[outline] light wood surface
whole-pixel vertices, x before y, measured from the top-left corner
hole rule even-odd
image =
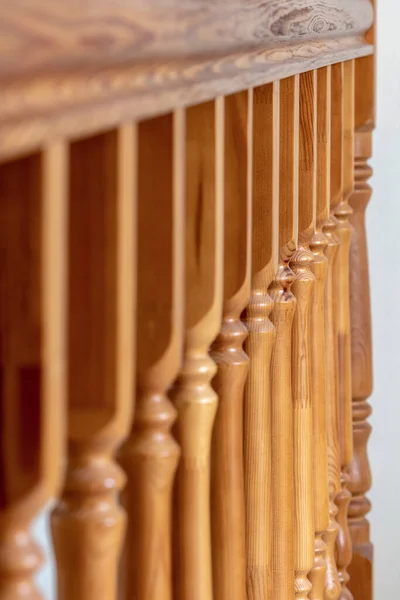
[[[225,97],[224,152],[224,281],[223,313],[221,330],[211,349],[211,356],[219,368],[212,384],[218,396],[218,407],[212,437],[211,486],[213,581],[213,597],[223,600],[242,600],[246,593],[246,566],[243,443],[243,394],[248,371],[249,360],[243,349],[243,343],[247,336],[247,329],[240,319],[241,313],[248,304],[250,291],[250,274],[252,215],[251,209],[252,183],[253,100],[252,91]]]
[[[187,106],[211,100],[220,95],[233,93],[325,65],[371,54],[374,48],[361,36],[305,41],[299,40],[291,46],[279,46],[213,56],[176,60],[161,60],[142,65],[129,63],[102,69],[97,67],[81,71],[59,71],[19,77],[9,85],[0,83],[0,156],[2,160],[33,151],[50,140],[59,137],[76,138],[86,136],[118,126],[120,122],[135,119],[145,119]]]
[[[308,576],[314,563],[314,483],[312,458],[313,436],[310,369],[311,369],[311,345],[310,310],[315,281],[311,268],[313,257],[308,245],[314,232],[316,209],[316,98],[317,88],[316,71],[311,71],[299,76],[299,152],[298,183],[298,228],[299,234],[298,247],[289,263],[294,273],[294,279],[291,289],[297,301],[297,306],[294,314],[292,338],[292,358],[293,430],[294,456],[294,546],[295,596],[296,600],[308,599],[312,586]]]
[[[125,516],[119,505],[117,495],[124,483],[123,474],[114,459],[115,450],[127,432],[133,408],[133,314],[134,310],[132,232],[134,228],[133,188],[130,164],[133,150],[133,139],[129,127],[78,143],[71,147],[70,165],[69,232],[68,354],[69,436],[67,475],[63,494],[52,515],[52,528],[58,571],[58,599],[116,599],[118,565],[125,525]],[[126,168],[117,169],[119,157]],[[128,153],[128,165],[122,155]]]
[[[185,340],[183,366],[171,392],[171,397],[179,415],[173,432],[182,450],[174,487],[173,539],[174,551],[174,598],[178,600],[212,600],[211,512],[210,507],[210,458],[212,430],[218,402],[218,398],[210,383],[217,370],[215,363],[208,355],[209,347],[217,335],[220,327],[222,311],[223,221],[223,145],[224,107],[221,98],[214,102],[190,108],[186,113],[186,283]]]
[[[271,507],[271,396],[270,363],[275,334],[270,318],[273,305],[268,290],[278,266],[278,241],[274,235],[277,231],[274,227],[278,220],[279,186],[279,82],[253,89],[253,143],[252,270],[251,295],[245,314],[244,322],[249,332],[245,347],[250,359],[249,372],[245,390],[244,417],[244,450],[246,517],[246,556],[247,560],[246,585],[248,600],[263,600],[271,597],[272,522]]]
[[[2,213],[1,259],[0,364],[1,371],[0,384],[1,461],[0,495],[0,600],[38,600],[42,598],[36,585],[37,571],[42,562],[42,554],[31,532],[32,520],[52,497],[59,493],[65,456],[66,391],[66,308],[65,301],[66,279],[66,211],[67,199],[66,191],[68,164],[67,148],[62,141],[45,149],[42,154],[0,166],[0,209]]]
[[[328,262],[325,293],[325,326],[326,404],[328,472],[329,506],[329,525],[326,537],[327,547],[327,575],[325,593],[327,599],[338,600],[341,593],[341,586],[335,558],[336,539],[339,533],[339,524],[337,520],[338,511],[335,503],[335,499],[340,490],[340,462],[338,428],[338,351],[336,331],[336,281],[335,274],[339,240],[336,234],[336,223],[331,215],[331,199],[340,197],[342,189],[342,139],[343,119],[342,102],[343,70],[342,65],[333,65],[331,69],[331,124],[330,181],[329,200],[327,210],[329,217],[322,228],[327,240],[327,246],[325,252]]]
[[[279,208],[274,226],[279,233],[277,238],[280,260],[275,279],[269,289],[274,305],[270,318],[276,332],[271,361],[271,495],[272,517],[272,597],[276,600],[293,600],[294,584],[294,548],[293,531],[294,521],[293,452],[293,417],[291,371],[291,339],[293,318],[296,305],[296,300],[290,289],[294,275],[288,264],[296,247],[297,239],[298,173],[299,77],[294,77],[280,81],[279,162]]]
[[[336,558],[340,580],[342,585],[341,599],[351,599],[352,595],[347,586],[349,578],[347,568],[351,561],[352,553],[351,541],[348,526],[348,507],[351,495],[347,487],[349,476],[347,470],[352,458],[353,446],[351,406],[351,350],[350,327],[349,288],[349,255],[352,227],[349,220],[352,210],[348,203],[348,197],[352,192],[354,184],[354,67],[354,60],[343,63],[343,86],[342,90],[343,120],[342,175],[342,193],[336,205],[334,197],[332,209],[337,221],[336,231],[339,241],[339,245],[337,261],[336,289],[337,305],[338,378],[339,438],[339,442],[341,466],[341,491],[336,498],[336,503],[338,507],[338,520],[341,526],[337,541],[337,551]]]
[[[36,574],[45,559],[31,529],[41,510],[52,500],[51,543],[55,558],[57,600],[372,600],[372,548],[368,519],[371,476],[367,453],[372,377],[371,331],[365,209],[372,192],[368,184],[374,122],[374,0],[101,0],[91,1],[15,0],[2,6],[0,72],[0,339],[0,600],[43,600]]]
[[[132,155],[132,168],[136,176],[135,188],[138,202],[137,283],[137,329],[136,333],[137,359],[136,405],[132,429],[128,438],[119,453],[119,460],[127,475],[127,483],[122,498],[128,517],[121,577],[121,598],[169,600],[172,596],[171,577],[171,498],[173,479],[180,451],[170,431],[175,415],[175,411],[166,394],[178,371],[181,361],[183,337],[182,311],[183,307],[183,248],[184,188],[183,184],[184,152],[184,116],[178,112],[139,124],[136,133],[137,155]],[[157,237],[153,230],[155,213],[158,217]],[[159,205],[160,196],[164,201]]]
[[[313,587],[310,596],[312,600],[324,599],[328,570],[332,571],[333,552],[328,553],[327,540],[329,524],[327,452],[326,389],[325,340],[325,291],[327,271],[327,258],[324,253],[327,246],[327,240],[321,229],[329,214],[330,184],[331,88],[331,80],[330,66],[317,70],[316,127],[316,191],[315,210],[316,224],[309,246],[314,256],[311,268],[315,278],[315,287],[311,302],[310,326],[311,330],[311,393],[313,432],[312,438],[313,448],[314,502],[314,527],[315,531],[314,550],[314,565],[309,577]]]

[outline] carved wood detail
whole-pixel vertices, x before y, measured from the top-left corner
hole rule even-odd
[[[42,553],[31,533],[32,521],[50,499],[58,494],[62,480],[65,449],[66,331],[65,291],[67,246],[66,239],[66,220],[68,159],[67,146],[61,141],[44,149],[41,155],[35,155],[0,166],[0,206],[2,218],[2,231],[0,249],[0,472],[0,600],[42,600],[36,584],[36,575],[42,561]]]
[[[68,341],[69,447],[67,474],[63,494],[52,515],[52,528],[58,571],[58,598],[82,600],[116,598],[118,566],[125,526],[125,515],[118,503],[117,494],[124,484],[124,475],[114,459],[115,451],[128,430],[133,406],[133,317],[134,312],[133,277],[135,268],[132,236],[135,220],[133,185],[130,160],[133,152],[132,128],[128,127],[71,145],[70,160],[69,245]],[[124,165],[118,169],[119,157]]]
[[[275,279],[269,289],[269,293],[274,303],[270,318],[275,328],[275,338],[271,361],[271,496],[272,518],[272,597],[276,600],[293,600],[294,584],[294,543],[293,538],[294,492],[293,469],[293,416],[291,376],[292,326],[296,304],[296,300],[290,289],[294,275],[288,264],[296,247],[297,235],[298,136],[299,106],[299,77],[295,76],[280,81],[279,163],[279,208],[274,225],[278,233],[277,246],[279,250],[279,264]]]
[[[271,490],[271,392],[270,365],[275,333],[270,317],[273,304],[268,289],[272,282],[277,265],[277,241],[274,237],[274,226],[277,222],[279,170],[278,158],[279,130],[279,82],[256,88],[253,92],[253,184],[252,267],[251,297],[244,316],[244,322],[249,332],[245,347],[250,359],[249,372],[245,390],[244,449],[246,513],[247,600],[265,600],[271,597],[271,551],[272,547]]]
[[[221,138],[223,131],[224,108],[222,98],[214,102],[190,108],[186,112],[186,289],[185,340],[183,366],[170,394],[178,415],[174,433],[181,448],[181,455],[174,486],[174,528],[173,532],[174,548],[174,597],[178,600],[212,600],[211,512],[210,507],[210,458],[212,433],[218,398],[210,383],[217,370],[215,363],[208,354],[209,347],[217,335],[221,323],[222,305],[223,213],[223,185],[221,180],[223,164]]]
[[[220,332],[211,349],[211,356],[216,363],[218,369],[212,385],[218,396],[218,407],[212,437],[212,460],[211,483],[213,579],[214,598],[225,600],[241,600],[246,596],[245,508],[244,501],[243,442],[243,396],[250,360],[242,348],[247,336],[247,328],[239,319],[248,302],[250,290],[251,211],[251,185],[252,169],[251,154],[253,130],[253,100],[251,91],[225,97],[224,174],[224,293],[222,326]]]
[[[117,456],[127,475],[127,484],[121,497],[128,515],[128,520],[123,559],[121,563],[121,599],[150,600],[170,600],[172,596],[171,575],[171,543],[172,485],[180,450],[170,432],[176,413],[166,393],[177,374],[180,365],[183,337],[182,311],[183,307],[183,218],[184,116],[179,112],[141,123],[137,127],[137,156],[133,157],[131,168],[135,170],[138,205],[138,244],[137,255],[138,271],[137,294],[137,364],[136,405],[133,424],[128,438]],[[157,236],[154,235],[154,215],[158,215]],[[154,164],[158,169],[155,177]]]

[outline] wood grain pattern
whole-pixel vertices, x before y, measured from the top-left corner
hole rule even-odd
[[[350,578],[349,587],[355,600],[373,600],[373,547],[370,540],[370,527],[366,516],[370,510],[371,505],[366,495],[371,486],[371,474],[367,452],[367,446],[371,428],[367,420],[371,413],[371,408],[367,401],[372,391],[372,345],[367,244],[365,228],[365,211],[372,192],[368,180],[373,173],[367,162],[372,153],[372,134],[375,124],[375,56],[355,61],[355,189],[349,200],[353,213],[350,218],[353,230],[350,252],[350,295],[352,358],[353,435],[354,447],[354,455],[349,471],[350,478],[349,486],[352,496],[349,508],[349,524],[353,545],[353,557],[349,569]],[[374,43],[375,32],[373,26],[366,35],[369,42]]]
[[[340,64],[331,66],[331,125],[330,180],[329,201],[327,209],[329,217],[323,226],[323,232],[327,239],[327,246],[325,252],[328,262],[325,293],[325,336],[326,350],[325,354],[326,376],[326,389],[327,446],[328,460],[329,518],[329,527],[326,538],[327,544],[327,575],[325,593],[327,599],[337,600],[341,593],[341,586],[335,558],[336,541],[340,528],[337,518],[338,511],[335,503],[335,499],[341,488],[340,481],[340,461],[338,429],[338,360],[336,300],[336,266],[339,242],[336,233],[336,222],[331,215],[331,202],[338,201],[342,192],[342,160],[343,118],[342,101],[343,79],[343,66]]]
[[[0,158],[5,158],[28,152],[40,146],[48,139],[61,136],[80,137],[114,127],[124,120],[147,118],[186,106],[210,100],[221,94],[231,94],[241,90],[339,61],[371,54],[374,48],[361,36],[299,42],[293,45],[269,49],[264,48],[209,57],[154,62],[144,65],[130,64],[79,71],[61,70],[50,74],[40,73],[22,76],[0,85]]]
[[[183,218],[184,118],[180,111],[160,118],[140,123],[137,130],[137,155],[132,156],[132,169],[137,178],[138,218],[137,349],[137,381],[136,406],[133,425],[129,437],[119,452],[119,460],[127,475],[127,485],[121,498],[128,514],[128,522],[122,573],[121,598],[169,600],[171,596],[171,497],[173,480],[180,451],[170,431],[175,415],[175,411],[166,394],[180,367],[183,338]],[[157,237],[154,234],[154,215],[158,215]]]
[[[291,0],[283,5],[279,0],[253,0],[249,2],[242,0],[216,0],[205,4],[200,0],[188,1],[148,0],[144,3],[140,0],[98,0],[95,5],[81,3],[77,0],[66,0],[61,6],[49,0],[15,0],[12,5],[3,4],[0,31],[2,42],[2,53],[0,61],[0,78],[20,72],[86,68],[92,66],[105,66],[162,58],[240,51],[259,46],[274,45],[292,40],[339,36],[349,34],[360,34],[368,30],[372,22],[372,8],[369,0],[320,0],[312,4],[304,0]]]
[[[118,504],[116,493],[122,488],[124,476],[114,459],[115,450],[127,433],[133,406],[133,356],[134,272],[132,234],[134,230],[134,202],[130,160],[133,150],[132,129],[128,126],[119,131],[86,140],[71,147],[69,222],[69,261],[68,330],[69,450],[67,476],[63,494],[52,515],[52,528],[58,571],[58,598],[95,599],[116,598],[118,566],[126,517]],[[123,165],[118,168],[119,159]]]
[[[41,563],[41,552],[31,534],[31,521],[51,498],[58,493],[63,474],[65,434],[66,344],[65,334],[66,234],[66,191],[68,160],[66,144],[60,142],[45,149],[41,156],[35,155],[0,167],[0,205],[2,223],[0,275],[1,279],[0,314],[0,415],[1,431],[0,462],[0,600],[38,600],[42,598],[36,586],[36,575]]]
[[[334,519],[335,509],[329,489],[328,437],[327,408],[328,393],[329,389],[327,383],[330,379],[332,366],[327,364],[326,336],[325,332],[328,313],[326,305],[326,290],[328,271],[328,259],[325,253],[329,242],[323,230],[330,213],[331,109],[331,68],[327,67],[317,71],[317,139],[316,228],[310,243],[310,249],[315,256],[311,268],[316,280],[311,312],[312,349],[311,358],[311,390],[313,414],[313,444],[315,531],[315,555],[314,566],[310,576],[313,588],[310,596],[312,600],[323,598],[327,600],[337,600],[340,594],[340,587],[334,554],[337,531],[337,525]]]
[[[213,596],[222,600],[242,600],[246,593],[246,568],[243,445],[243,395],[250,360],[242,348],[247,335],[247,329],[240,319],[241,314],[248,304],[250,292],[250,263],[252,219],[251,192],[252,175],[253,95],[251,90],[225,98],[224,175],[224,293],[222,327],[211,349],[211,356],[217,365],[217,373],[212,382],[213,387],[218,396],[218,406],[212,438],[211,500],[212,518]]]
[[[353,228],[353,233],[350,252],[350,303],[351,317],[353,424],[354,454],[349,472],[350,476],[349,486],[352,496],[349,508],[349,524],[353,545],[353,558],[349,568],[350,580],[349,586],[355,600],[373,600],[373,576],[372,571],[373,549],[370,539],[370,527],[366,516],[372,507],[366,495],[371,486],[371,475],[367,452],[367,444],[372,429],[367,420],[371,413],[371,408],[367,401],[372,391],[372,347],[367,244],[365,226],[365,211],[373,191],[367,181],[373,173],[367,162],[372,153],[372,132],[374,125],[374,61],[372,57],[368,62],[355,62],[355,76],[356,90],[361,86],[360,81],[365,82],[368,90],[364,96],[356,92],[355,101],[355,189],[349,200],[353,213],[350,218]]]
[[[174,491],[173,537],[174,541],[174,597],[178,600],[212,600],[211,512],[210,507],[210,458],[212,433],[218,398],[211,385],[211,381],[216,372],[216,365],[208,354],[209,347],[217,335],[221,324],[222,306],[223,216],[222,141],[224,108],[222,98],[214,102],[196,106],[187,110],[186,115],[187,126],[186,145],[186,313],[184,359],[182,368],[170,394],[178,415],[174,433],[181,448],[181,457],[176,476]]]
[[[280,261],[275,279],[268,290],[274,304],[270,319],[276,330],[276,336],[271,359],[271,495],[272,517],[272,597],[276,600],[293,600],[294,586],[294,563],[293,516],[294,512],[293,465],[293,417],[291,371],[291,339],[293,318],[296,305],[296,300],[290,289],[294,275],[288,264],[297,244],[298,157],[299,83],[298,76],[280,81],[279,163],[279,209],[274,226],[279,233],[277,241],[280,255]]]
[[[337,548],[336,559],[342,587],[341,599],[351,599],[352,595],[346,586],[349,579],[347,568],[351,561],[352,551],[350,535],[348,527],[348,506],[351,496],[347,486],[349,476],[347,470],[353,455],[352,419],[351,410],[351,351],[350,328],[349,289],[349,255],[352,227],[349,220],[352,210],[348,203],[348,199],[353,190],[354,148],[354,60],[343,63],[343,88],[342,92],[343,114],[342,175],[342,193],[337,204],[333,202],[332,209],[337,221],[336,231],[339,241],[336,288],[337,302],[338,375],[339,441],[341,464],[341,491],[336,498],[336,503],[338,507],[338,520],[341,526],[337,540]]]
[[[298,211],[299,245],[290,262],[294,275],[294,279],[291,289],[297,301],[297,307],[294,315],[292,335],[292,370],[294,457],[294,546],[295,596],[296,600],[307,599],[312,588],[308,575],[312,568],[314,560],[314,513],[312,447],[312,415],[310,371],[311,349],[310,310],[315,281],[311,268],[313,257],[308,245],[312,237],[315,225],[316,193],[316,94],[317,90],[316,71],[311,71],[299,76],[299,126]]]
[[[279,82],[253,89],[253,173],[252,278],[250,300],[243,320],[249,332],[244,345],[250,360],[248,377],[245,390],[244,451],[246,515],[246,553],[247,561],[246,584],[248,600],[268,600],[271,596],[272,525],[271,512],[271,393],[270,366],[275,333],[269,316],[273,306],[268,290],[278,266],[278,230],[273,227],[278,224],[279,180]]]

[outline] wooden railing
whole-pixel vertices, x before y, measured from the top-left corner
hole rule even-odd
[[[60,600],[372,600],[372,551],[368,523],[370,475],[366,447],[370,433],[368,397],[372,386],[370,307],[364,211],[372,192],[368,184],[374,109],[373,8],[368,0],[225,2],[98,1],[95,6],[68,0],[2,1],[0,81],[0,600],[42,600],[36,581],[43,554],[31,531],[32,522],[50,500],[56,501],[50,520]]]

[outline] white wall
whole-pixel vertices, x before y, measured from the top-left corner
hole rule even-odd
[[[375,600],[398,598],[400,581],[400,513],[399,509],[400,487],[400,398],[396,388],[400,374],[400,313],[398,309],[400,294],[399,262],[400,250],[400,65],[399,29],[400,5],[398,0],[377,0],[378,10],[377,69],[377,128],[374,137],[374,157],[372,163],[375,172],[372,182],[374,193],[368,210],[367,223],[368,229],[373,322],[374,362],[375,381],[372,402],[374,413],[371,420],[373,428],[369,451],[374,480],[370,497],[374,506],[371,516],[373,541],[375,545]]]

